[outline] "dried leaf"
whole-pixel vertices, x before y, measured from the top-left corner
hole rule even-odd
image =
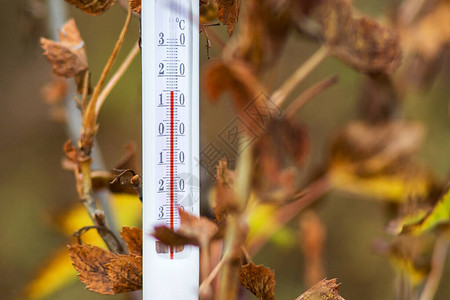
[[[358,121],[350,124],[342,131],[338,135],[335,140],[332,147],[332,161],[339,163],[345,163],[351,165],[355,172],[363,176],[396,169],[400,163],[409,160],[412,156],[418,150],[422,143],[424,135],[424,129],[422,125],[418,123],[396,121],[374,125]]]
[[[217,101],[220,96],[225,92],[228,91],[232,94],[232,98],[237,111],[242,111],[244,107],[258,95],[262,90],[257,79],[244,64],[237,62],[230,64],[223,62],[214,62],[208,66],[204,73],[204,86],[209,97],[213,102]]]
[[[297,298],[295,300],[344,300],[344,298],[339,295],[339,286],[341,285],[336,283],[336,279],[327,280],[323,279]]]
[[[132,254],[128,255],[116,255],[118,256],[105,265],[108,279],[112,287],[114,293],[121,293],[139,290],[142,289],[142,256],[139,256]]]
[[[218,8],[218,17],[221,22],[225,25],[227,26],[227,28],[229,36],[231,36],[238,20],[241,2],[241,0],[215,0],[216,3]]]
[[[211,196],[211,206],[212,206],[218,223],[221,228],[227,216],[231,211],[236,210],[234,187],[235,173],[228,169],[227,161],[225,159],[221,159],[217,167],[216,183]]]
[[[262,265],[255,266],[251,261],[250,263],[242,266],[239,273],[240,283],[261,300],[274,300],[275,280],[273,271],[267,268]]]
[[[257,140],[254,146],[254,156],[258,158],[255,168],[255,173],[254,186],[261,199],[268,201],[285,201],[289,195],[293,192],[295,177],[294,169],[287,167],[292,165],[301,166],[306,157],[309,147],[309,141],[304,126],[298,124],[286,119],[273,119],[269,124],[264,135]]]
[[[332,53],[339,58],[353,67],[363,72],[374,73],[389,73],[395,70],[399,66],[401,57],[401,50],[398,35],[392,30],[379,24],[375,21],[367,17],[359,18],[354,18],[352,14],[352,9],[350,1],[346,0],[324,0],[306,5],[300,5],[301,9],[293,11],[298,14],[293,18],[303,20],[305,14],[318,23],[320,30],[320,34],[326,43],[330,45]]]
[[[67,0],[65,1],[75,6],[79,9],[88,14],[93,15],[99,15],[103,13],[116,3],[117,0]]]
[[[142,256],[138,256],[133,254],[127,255],[119,255],[95,246],[83,245],[74,245],[69,248],[70,255],[74,267],[80,273],[79,277],[89,290],[102,294],[110,295],[142,289]]]
[[[129,0],[130,2],[130,7],[133,13],[136,14],[140,14],[141,12],[141,0]]]
[[[73,265],[79,273],[80,282],[81,281],[86,284],[86,288],[94,292],[107,295],[112,295],[115,293],[112,285],[107,276],[107,269],[105,265],[117,257],[118,255],[95,246],[83,245],[70,246],[69,250]]]
[[[44,54],[52,64],[54,72],[58,75],[66,77],[73,77],[87,70],[88,68],[86,53],[84,47],[84,42],[81,37],[74,20],[72,19],[66,22],[60,31],[60,42],[57,42],[43,38],[41,38],[41,45],[44,50]]]
[[[401,56],[401,50],[398,35],[392,30],[382,26],[373,20],[366,17],[354,20],[351,29],[342,39],[340,43],[333,46],[332,50],[333,54],[356,69],[363,72],[374,73],[390,73],[397,69],[400,64]]]
[[[290,14],[291,5],[278,5],[278,3],[270,0],[249,0],[243,2],[245,6],[245,15],[241,18],[239,34],[236,41],[228,44],[224,52],[237,59],[246,62],[255,74],[257,74],[272,64],[280,57],[280,53],[285,43],[291,28],[292,22]]]
[[[128,249],[129,253],[135,255],[142,256],[142,231],[140,228],[134,227],[130,227],[124,226],[122,229],[121,235],[122,239],[126,242]]]
[[[60,42],[53,41],[41,37],[41,45],[44,50],[44,54],[52,65],[53,72],[57,75],[67,77],[67,78],[74,77],[77,87],[78,92],[82,94],[86,72],[89,72],[86,53],[83,41],[74,20],[72,19],[65,23],[59,33],[60,37]],[[88,84],[89,89],[88,92],[91,92],[90,81]],[[89,81],[90,75],[89,74],[88,79]]]
[[[178,230],[174,231],[165,226],[156,226],[153,236],[158,239],[163,243],[172,246],[179,246],[189,244],[198,245],[202,247],[207,246],[212,238],[217,234],[218,230],[217,225],[208,219],[204,217],[199,218],[188,213],[181,209],[178,209],[178,213],[180,217],[181,224]]]
[[[64,145],[64,151],[67,159],[71,162],[75,164],[78,164],[79,160],[79,153],[78,148],[77,148],[73,145],[71,140],[69,138]]]
[[[407,123],[400,121],[392,121],[379,124],[371,124],[364,122],[353,122],[338,134],[332,145],[329,173],[332,181],[336,188],[360,195],[391,201],[403,202],[412,197],[425,197],[433,186],[435,180],[428,169],[414,163],[413,156],[420,147],[424,133],[423,127],[417,123]]]

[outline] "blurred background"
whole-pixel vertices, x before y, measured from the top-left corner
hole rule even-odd
[[[0,175],[0,299],[25,299],[24,287],[46,264],[57,251],[68,244],[69,238],[56,229],[51,221],[77,201],[73,174],[62,169],[63,145],[68,138],[67,125],[54,120],[50,107],[42,101],[41,88],[51,80],[51,67],[42,54],[39,42],[41,36],[50,37],[47,19],[48,13],[45,1],[31,0],[2,1],[0,21],[0,92],[2,97],[0,113]],[[388,261],[372,251],[373,239],[385,236],[384,227],[388,221],[384,213],[385,207],[379,203],[359,199],[332,191],[315,207],[327,229],[325,252],[325,268],[328,279],[336,277],[343,283],[340,289],[342,296],[348,300],[394,299],[394,273]],[[322,163],[328,149],[328,136],[357,116],[357,101],[363,76],[330,57],[298,87],[295,94],[328,75],[338,74],[339,82],[306,105],[298,114],[298,118],[308,127],[312,145],[305,171]],[[135,140],[140,158],[141,132],[140,62],[137,58],[106,102],[100,114],[98,140],[106,168],[112,168],[122,156],[127,142]],[[448,76],[441,75],[433,82],[429,91],[411,95],[404,103],[403,113],[407,119],[423,121],[427,129],[427,135],[419,159],[432,168],[439,178],[448,178],[450,159],[450,134],[448,118],[449,92]],[[124,21],[125,11],[117,5],[101,16],[89,16],[64,3],[68,15],[75,19],[85,42],[92,78],[95,83],[114,45]],[[294,299],[308,288],[303,282],[304,263],[297,241],[297,220],[288,225],[292,229],[284,246],[268,243],[254,259],[255,263],[262,263],[276,271],[276,299]],[[226,98],[213,105],[202,98],[201,105],[202,147],[214,140],[235,116],[231,104]],[[279,72],[273,86],[277,86],[319,47],[315,43],[293,34],[281,55],[279,63]],[[108,297],[95,294],[84,289],[84,285],[76,280],[43,299],[102,299]],[[388,1],[355,0],[354,5],[360,11],[375,17],[386,12]],[[118,60],[122,60],[139,38],[139,22],[135,16]],[[444,280],[450,276],[450,262],[447,267],[436,299],[450,299],[450,287]],[[208,62],[204,46],[206,42],[202,36],[201,45],[201,68]],[[206,174],[202,177],[202,189],[206,191],[214,179]],[[211,59],[218,56],[220,51],[212,44]],[[222,26],[216,29],[226,40],[226,29]],[[202,201],[207,201],[206,193],[202,193]],[[443,73],[450,73],[448,67]]]

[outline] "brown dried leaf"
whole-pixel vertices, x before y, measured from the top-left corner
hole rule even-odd
[[[70,161],[77,164],[78,163],[79,155],[78,149],[73,145],[72,146],[72,142],[69,138],[64,145],[64,151],[66,155],[66,158]]]
[[[165,226],[160,226],[156,227],[153,236],[165,244],[172,246],[178,246],[188,244],[198,245],[202,247],[207,246],[212,238],[217,234],[218,230],[217,225],[208,219],[204,217],[199,218],[188,213],[181,209],[178,209],[178,213],[180,218],[181,224],[176,232]]]
[[[323,279],[297,298],[295,300],[344,300],[344,298],[339,295],[339,284],[336,283],[336,279],[327,280]]]
[[[112,287],[114,293],[121,293],[134,291],[142,289],[142,256],[131,254],[129,255],[116,255],[118,256],[105,265],[108,279]]]
[[[122,229],[121,235],[122,239],[126,242],[128,249],[129,253],[135,255],[142,256],[142,231],[140,228],[134,227],[130,227],[124,226]]]
[[[204,72],[204,86],[209,97],[214,103],[224,92],[229,91],[232,95],[233,100],[237,111],[242,111],[242,109],[260,93],[261,89],[258,81],[251,72],[246,65],[243,64],[236,61],[231,64],[223,62],[215,62],[210,64]]]
[[[225,159],[221,159],[217,167],[216,180],[215,188],[213,192],[215,194],[210,198],[212,202],[211,205],[213,208],[219,227],[222,227],[226,218],[230,211],[236,210],[236,203],[235,198],[234,187],[235,173],[228,169],[227,161]]]
[[[128,0],[130,1],[130,5],[131,9],[134,14],[140,14],[141,12],[141,0]]]
[[[274,300],[275,280],[273,271],[267,268],[262,265],[255,266],[251,261],[250,263],[242,266],[239,273],[240,283],[261,300]]]
[[[241,2],[241,0],[215,0],[216,3],[218,8],[218,17],[221,22],[225,25],[227,26],[227,28],[229,36],[231,36],[238,20]]]
[[[389,73],[395,70],[399,66],[401,57],[401,50],[398,35],[392,30],[379,24],[375,21],[367,17],[359,18],[354,18],[352,14],[351,2],[347,0],[322,0],[295,11],[296,15],[293,18],[302,20],[305,14],[314,20],[319,24],[321,35],[325,42],[330,45],[333,54],[353,67],[363,72],[372,73]]]
[[[93,15],[99,15],[103,13],[113,5],[115,4],[117,0],[67,0],[65,1],[69,3],[76,6],[79,9],[88,14]]]
[[[290,5],[278,5],[278,1],[264,0],[250,0],[244,1],[246,14],[240,20],[240,27],[238,39],[235,43],[229,43],[224,52],[229,52],[234,57],[244,61],[249,64],[255,73],[258,73],[275,62],[280,57],[280,53],[284,45],[291,28],[292,22],[291,18]]]
[[[422,143],[425,132],[423,126],[419,123],[396,121],[374,125],[363,122],[357,121],[348,125],[344,130],[340,132],[332,146],[332,159],[336,161],[344,161],[355,166],[356,172],[362,175],[374,174],[385,170],[397,168],[398,164],[411,158],[412,155],[417,152]]]
[[[52,64],[54,72],[58,75],[66,77],[73,77],[87,70],[88,68],[86,53],[84,47],[84,42],[81,38],[80,34],[73,19],[66,22],[60,31],[60,42],[57,42],[43,38],[41,38],[41,45],[44,50],[44,54]]]
[[[117,257],[118,255],[95,246],[83,245],[75,245],[69,247],[70,255],[74,267],[79,273],[79,277],[82,282],[86,284],[86,288],[94,292],[107,295],[112,295],[115,293],[111,282],[107,276],[107,269],[105,265]]]
[[[351,29],[342,38],[339,43],[332,47],[333,54],[356,69],[363,72],[374,73],[390,73],[397,69],[400,64],[402,54],[397,33],[390,29],[382,26],[373,20],[366,17],[359,19],[355,19],[352,24]]]
[[[293,192],[292,188],[295,180],[295,174],[294,169],[289,167],[293,164],[297,166],[301,166],[306,157],[309,147],[309,141],[304,126],[297,124],[290,120],[284,119],[273,119],[269,124],[267,128],[266,133],[257,140],[254,146],[254,155],[258,160],[255,166],[257,175],[254,181],[254,185],[261,199],[269,201],[284,201]]]

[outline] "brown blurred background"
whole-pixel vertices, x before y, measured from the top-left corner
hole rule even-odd
[[[48,36],[45,2],[29,0],[2,1],[0,24],[0,92],[2,99],[0,113],[0,175],[0,299],[23,299],[22,289],[53,251],[67,243],[68,239],[56,231],[50,223],[51,216],[77,200],[72,173],[61,169],[62,148],[67,136],[66,126],[51,119],[48,106],[41,101],[40,90],[50,79],[50,66],[43,56],[39,44],[39,36]],[[371,247],[374,238],[384,237],[383,228],[388,221],[384,216],[384,207],[378,203],[355,199],[339,193],[329,193],[317,208],[328,232],[325,253],[325,267],[328,278],[337,277],[342,284],[341,295],[348,300],[362,299],[367,300],[394,299],[393,272],[387,260],[373,253]],[[338,74],[339,83],[314,99],[297,115],[309,128],[312,139],[312,150],[305,170],[309,169],[322,162],[327,150],[327,136],[357,116],[356,101],[363,76],[330,57],[299,86],[295,94],[328,75]],[[101,113],[98,143],[102,149],[106,166],[111,167],[120,159],[127,141],[136,141],[140,150],[141,99],[140,63],[138,58],[108,99]],[[448,176],[450,161],[450,135],[448,117],[449,86],[443,76],[438,78],[427,93],[411,95],[403,105],[406,118],[425,122],[428,132],[420,157],[440,178]],[[70,8],[69,15],[75,18],[85,42],[92,75],[95,82],[112,49],[123,23],[125,12],[118,5],[102,16],[92,17]],[[255,263],[263,263],[275,270],[277,282],[276,291],[277,299],[294,299],[304,291],[302,256],[293,234],[293,247],[282,248],[268,244],[255,259]],[[216,105],[212,105],[203,100],[201,106],[202,146],[214,139],[233,118],[232,106],[225,98]],[[293,35],[280,58],[279,71],[274,87],[278,86],[286,77],[317,49],[317,45]],[[76,282],[47,299],[100,299],[107,298],[85,290],[83,284]],[[385,13],[386,1],[354,0],[354,6],[373,17]],[[138,39],[138,20],[134,18],[119,61]],[[445,281],[450,275],[449,263],[436,299],[450,299],[450,287]],[[208,62],[201,38],[202,65]],[[212,179],[205,176],[202,184],[205,189]],[[294,220],[290,225],[294,230],[299,226]],[[219,53],[213,46],[212,59]],[[218,28],[224,37],[225,28]],[[201,201],[208,201],[203,195]]]

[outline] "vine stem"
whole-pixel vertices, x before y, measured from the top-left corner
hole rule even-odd
[[[239,147],[241,153],[237,165],[236,189],[234,193],[234,203],[230,205],[235,208],[229,214],[227,218],[227,225],[224,240],[224,256],[228,255],[230,258],[221,270],[218,296],[218,300],[236,299],[239,288],[239,275],[241,247],[245,239],[246,230],[243,227],[243,212],[247,204],[250,194],[254,168],[253,167],[253,148],[251,144],[241,143]]]
[[[444,236],[440,236],[436,241],[432,257],[432,268],[427,280],[423,291],[420,297],[420,300],[433,300],[436,293],[443,274],[449,243],[448,238]]]
[[[106,85],[98,97],[97,102],[96,109],[96,113],[98,114],[104,102],[109,94],[128,68],[133,61],[134,59],[140,51],[139,44],[138,46],[137,42],[119,68]]]
[[[302,80],[309,74],[328,56],[330,52],[330,48],[324,44],[306,61],[287,79],[279,89],[274,92],[271,98],[279,108],[285,100],[289,95]]]
[[[332,188],[330,181],[327,175],[325,175],[314,182],[301,194],[300,198],[281,207],[277,210],[272,219],[267,221],[266,223],[271,225],[266,227],[261,232],[250,240],[247,246],[248,251],[251,256],[255,255],[267,242],[274,233],[288,222],[299,213],[299,212],[312,203]]]
[[[320,81],[315,84],[307,89],[303,92],[291,103],[289,105],[285,110],[287,118],[292,118],[299,109],[311,99],[323,91],[337,82],[338,78],[337,76],[332,76]]]
[[[97,125],[96,127],[98,113],[100,108],[97,104],[102,88],[111,69],[113,64],[116,59],[119,52],[123,44],[125,36],[129,26],[132,14],[129,7],[127,14],[125,22],[119,37],[111,54],[105,66],[98,82],[94,89],[91,99],[86,109],[85,113],[83,117],[83,131],[82,135],[86,135],[82,139],[82,143],[81,143],[84,147],[89,149],[90,143],[97,130]]]
[[[203,292],[207,289],[208,289],[214,279],[218,274],[220,270],[227,261],[229,258],[229,256],[225,254],[222,258],[217,264],[214,268],[209,274],[202,282],[200,285],[199,290],[199,294],[205,293]]]

